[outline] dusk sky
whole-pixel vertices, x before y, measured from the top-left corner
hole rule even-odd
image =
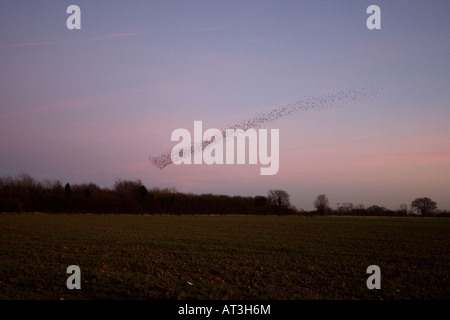
[[[116,179],[140,179],[148,187],[174,187],[181,192],[251,196],[267,194],[268,189],[284,189],[290,194],[292,205],[312,211],[314,199],[322,192],[328,196],[331,206],[345,202],[398,209],[402,203],[410,204],[417,197],[428,197],[437,202],[438,209],[450,209],[450,1],[382,1],[378,0],[312,1],[188,1],[20,1],[0,1],[0,176],[16,176],[25,172],[39,180],[50,179],[72,184],[93,182],[103,187],[112,187]],[[342,103],[323,110],[300,111],[264,125],[268,129],[280,129],[279,172],[275,175],[260,175],[261,165],[170,165],[161,170],[152,165],[148,158],[171,150],[177,143],[170,140],[172,132],[179,127],[193,132],[194,120],[203,120],[203,128],[224,128],[288,102],[361,88],[379,89],[377,96]],[[368,30],[366,8],[374,3],[381,8],[381,29]],[[73,4],[81,8],[81,29],[68,30],[66,8]]]

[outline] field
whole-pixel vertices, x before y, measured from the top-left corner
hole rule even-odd
[[[253,216],[160,216],[138,215],[50,214],[0,214],[0,299],[152,299],[273,299],[277,300],[308,299],[450,299],[450,218],[371,218],[343,217]],[[78,265],[81,269],[81,290],[69,290],[66,286],[67,275],[66,270],[69,265]],[[370,275],[365,272],[369,265],[378,265],[381,270],[381,290],[369,290],[365,283]]]

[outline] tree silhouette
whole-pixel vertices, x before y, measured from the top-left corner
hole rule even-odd
[[[402,203],[399,207],[398,213],[401,215],[407,215],[408,211],[408,205],[404,203]]]
[[[139,194],[141,198],[144,198],[148,196],[148,192],[147,188],[143,185],[141,185],[138,190]]]
[[[330,210],[329,204],[329,200],[325,194],[320,194],[316,199],[314,202],[314,206],[319,214],[327,214]]]
[[[65,192],[66,196],[70,196],[72,192],[72,191],[71,187],[69,183],[66,183],[64,190],[65,188]]]
[[[343,214],[347,215],[351,213],[353,209],[353,203],[348,202],[344,202],[339,205],[339,202],[337,205],[337,209],[339,213],[339,214]]]
[[[268,192],[268,198],[271,203],[281,208],[290,208],[291,204],[289,199],[290,197],[288,193],[286,191],[277,189],[278,190],[270,189]]]
[[[366,209],[373,215],[377,215],[375,216],[382,215],[385,211],[386,213],[387,209],[381,206],[375,205],[373,205]]]
[[[430,215],[433,211],[437,209],[437,207],[436,202],[432,201],[430,198],[424,197],[422,198],[418,198],[411,202],[411,208],[414,209],[422,214],[422,216],[426,216]]]

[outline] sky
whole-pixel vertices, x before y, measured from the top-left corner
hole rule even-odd
[[[73,184],[93,182],[103,187],[113,187],[115,179],[140,180],[148,187],[174,187],[181,192],[251,196],[266,195],[269,189],[284,189],[290,194],[291,203],[299,209],[312,210],[316,195],[326,194],[332,206],[346,202],[368,206],[377,205],[394,210],[418,197],[428,197],[437,202],[439,209],[450,209],[450,40],[450,1],[382,1],[376,0],[316,1],[226,1],[222,0],[204,1],[23,1],[0,1],[0,176],[16,176],[26,172],[38,180],[49,179]],[[268,111],[279,104],[362,88],[378,89],[376,96],[347,101],[322,110],[300,111],[265,124],[264,129],[279,129],[279,169],[276,175],[260,175],[261,164],[170,165],[161,170],[153,166],[149,158],[171,150],[178,143],[170,140],[174,129],[184,128],[193,133],[195,120],[203,122],[203,128],[222,128]],[[379,5],[381,29],[369,29],[365,23],[372,14],[365,11],[372,4]],[[68,29],[66,23],[72,16],[65,11],[71,4],[80,7],[80,29]]]

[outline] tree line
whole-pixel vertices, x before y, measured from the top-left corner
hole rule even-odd
[[[394,210],[388,209],[382,206],[374,205],[367,207],[361,204],[355,206],[352,202],[337,203],[337,204],[335,209],[331,208],[329,200],[325,194],[321,194],[314,200],[315,213],[322,215],[336,215],[371,216],[417,216],[430,217],[435,216],[446,217],[450,217],[450,212],[448,211],[438,210],[436,202],[427,197],[422,197],[414,199],[409,206],[404,203],[399,205],[398,209]]]
[[[251,197],[202,194],[180,193],[174,188],[157,188],[147,189],[140,180],[116,180],[112,188],[102,188],[93,183],[77,184],[72,185],[67,182],[64,186],[59,180],[53,181],[45,180],[41,182],[26,174],[21,174],[16,178],[8,177],[0,178],[0,212],[32,212],[55,213],[100,213],[131,214],[256,214],[294,214],[298,212],[289,205],[285,199],[280,203],[266,196],[257,196]]]
[[[22,174],[15,178],[9,177],[0,177],[0,212],[82,213],[115,214],[173,214],[177,215],[188,214],[240,214],[313,215],[349,215],[404,216],[409,215],[418,210],[424,215],[450,216],[449,212],[444,211],[436,212],[436,203],[427,198],[431,202],[426,202],[429,207],[419,208],[423,201],[417,201],[416,206],[412,203],[410,208],[402,207],[395,211],[377,206],[365,207],[361,205],[355,206],[350,203],[338,204],[333,210],[326,195],[319,195],[314,202],[315,210],[310,212],[295,208],[290,202],[290,196],[286,191],[277,189],[269,189],[266,195],[257,195],[252,197],[203,194],[182,193],[173,188],[148,188],[144,186],[141,180],[116,180],[112,188],[102,188],[93,183],[75,184],[62,184],[59,180],[53,181],[48,180],[38,181],[27,174]]]

